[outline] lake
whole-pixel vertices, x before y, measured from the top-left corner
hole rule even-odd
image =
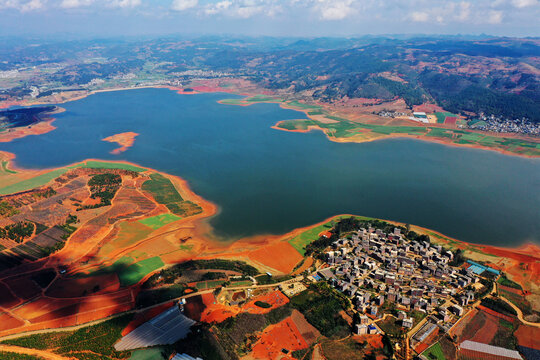
[[[217,104],[217,100],[236,97],[221,93],[182,95],[166,89],[139,89],[101,93],[61,105],[67,111],[56,115],[56,130],[39,136],[32,136],[0,144],[0,149],[15,153],[17,165],[28,168],[58,167],[90,158],[126,160],[185,178],[195,192],[218,205],[221,212],[210,221],[217,236],[227,239],[267,233],[280,234],[301,226],[309,225],[336,214],[349,213],[399,221],[423,226],[465,241],[497,245],[512,246],[529,241],[540,242],[540,160],[508,156],[490,151],[452,147],[412,139],[392,139],[359,144],[331,143],[322,132],[294,133],[270,129],[279,120],[306,118],[304,113],[282,109],[276,104],[257,104],[247,107]],[[117,156],[109,153],[119,145],[101,141],[104,137],[127,131],[140,133],[133,147]]]

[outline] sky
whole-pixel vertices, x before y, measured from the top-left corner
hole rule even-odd
[[[425,0],[0,0],[0,36],[80,36],[84,37],[101,36],[127,36],[181,34],[211,34],[289,36],[309,37],[324,36],[353,36],[387,34],[486,34],[502,36],[540,36],[540,0],[481,0],[459,1]]]

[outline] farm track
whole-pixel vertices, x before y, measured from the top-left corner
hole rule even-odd
[[[501,296],[499,298],[506,302],[509,305],[517,312],[517,316],[520,321],[524,324],[526,325],[535,327],[540,328],[540,323],[536,323],[530,322],[524,319],[522,311],[514,304],[505,298],[506,297]]]

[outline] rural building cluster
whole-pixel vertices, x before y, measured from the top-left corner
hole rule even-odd
[[[531,121],[525,118],[514,119],[493,115],[488,115],[482,114],[478,117],[481,121],[470,126],[472,128],[478,129],[480,130],[501,133],[519,133],[528,135],[539,136],[540,134],[540,124]]]
[[[326,262],[328,267],[318,272],[319,276],[327,280],[338,290],[350,298],[357,312],[361,315],[354,329],[357,334],[370,334],[384,331],[378,325],[381,320],[392,316],[392,321],[410,336],[411,346],[424,342],[434,334],[446,332],[463,316],[466,307],[475,303],[475,293],[469,285],[477,289],[482,288],[476,268],[480,269],[480,265],[472,265],[467,268],[450,266],[455,254],[429,242],[408,241],[401,233],[399,228],[388,234],[379,229],[371,228],[362,228],[349,238],[341,238],[332,244],[332,250],[326,252]]]

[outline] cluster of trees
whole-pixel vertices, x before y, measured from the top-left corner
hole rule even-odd
[[[488,297],[481,300],[481,305],[482,305],[495,311],[503,314],[507,314],[515,316],[517,315],[517,313],[509,304],[502,300],[498,298],[492,298]]]
[[[305,316],[309,323],[319,330],[324,336],[331,337],[343,337],[349,334],[350,330],[349,326],[339,312],[348,308],[350,304],[348,299],[342,294],[331,288],[328,284],[322,282],[320,283],[312,284],[307,291],[303,292],[290,299],[292,306],[299,310]]]
[[[78,210],[84,209],[95,208],[111,205],[111,202],[114,197],[119,189],[122,183],[122,179],[120,175],[116,174],[109,173],[99,174],[92,176],[88,182],[88,186],[90,187],[91,197],[93,199],[100,198],[100,204],[81,206]]]
[[[18,243],[22,243],[25,239],[30,237],[33,235],[35,228],[35,224],[32,222],[26,221],[22,221],[14,224],[11,224],[4,227],[0,227],[0,238],[9,239],[14,241]]]
[[[218,259],[214,259],[210,260],[190,260],[186,262],[174,265],[163,270],[151,276],[143,285],[144,288],[150,288],[155,287],[161,284],[173,284],[177,279],[181,277],[183,272],[193,270],[201,270],[205,269],[220,270],[229,270],[241,273],[246,276],[253,276],[259,274],[258,270],[252,266],[242,261]],[[206,275],[210,277],[214,275]],[[211,274],[210,272],[206,274]]]
[[[524,117],[534,122],[540,121],[540,105],[534,96],[539,96],[533,91],[533,97],[527,96],[527,94],[510,93],[487,87],[483,79],[478,79],[457,75],[442,74],[437,72],[426,71],[420,74],[419,79],[422,85],[437,102],[441,106],[445,109],[451,112],[463,114],[468,112],[492,114],[503,117],[514,119]]]
[[[14,215],[18,213],[18,211],[16,207],[9,202],[7,201],[0,201],[0,217],[9,217]]]

